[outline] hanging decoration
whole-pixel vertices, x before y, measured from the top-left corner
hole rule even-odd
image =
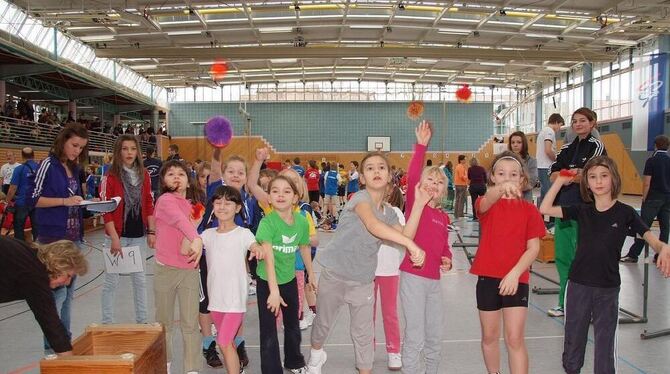
[[[212,77],[213,80],[218,81],[222,80],[224,78],[228,71],[228,66],[226,62],[227,61],[216,61],[211,67],[209,72]]]
[[[233,136],[233,131],[231,123],[225,116],[215,116],[208,120],[204,128],[204,133],[206,138],[211,145],[218,148],[224,148],[229,144]]]
[[[409,105],[407,109],[407,117],[414,121],[418,120],[422,117],[425,107],[423,101],[417,100],[413,100]]]
[[[470,101],[472,97],[472,92],[470,88],[468,87],[470,86],[466,84],[461,87],[455,92],[456,97],[459,102],[466,102],[466,103]]]

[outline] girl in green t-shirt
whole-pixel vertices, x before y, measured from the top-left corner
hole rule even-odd
[[[276,373],[282,371],[277,332],[276,317],[282,310],[285,340],[284,353],[284,367],[293,373],[306,373],[305,360],[300,350],[301,338],[298,316],[298,292],[295,271],[296,252],[300,249],[310,281],[305,288],[315,290],[315,278],[312,268],[308,220],[298,212],[293,211],[298,198],[298,188],[288,177],[279,175],[269,182],[269,202],[274,210],[261,220],[256,235],[256,240],[263,245],[263,258],[258,264],[257,298],[258,302],[261,348],[261,373]]]

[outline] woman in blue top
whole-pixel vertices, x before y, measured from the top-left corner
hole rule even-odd
[[[84,126],[75,122],[65,127],[57,136],[49,156],[41,163],[35,178],[35,188],[32,197],[36,204],[36,222],[32,223],[38,225],[38,243],[47,244],[63,239],[72,241],[77,244],[81,242],[83,233],[83,225],[82,212],[78,205],[83,199],[79,181],[80,165],[84,163],[88,155],[88,132]],[[60,319],[70,335],[70,311],[76,277],[74,277],[69,285],[54,289],[54,295],[56,306],[60,311]],[[49,348],[45,340],[45,349]]]

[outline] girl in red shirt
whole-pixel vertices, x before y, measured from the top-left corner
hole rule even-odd
[[[481,345],[485,363],[488,373],[500,373],[500,352],[499,341],[502,324],[504,327],[510,372],[516,374],[528,373],[528,355],[524,339],[524,335],[529,293],[529,268],[539,252],[540,240],[545,234],[545,228],[541,215],[535,206],[522,198],[524,187],[528,180],[520,159],[512,152],[506,151],[495,157],[489,176],[489,187],[485,195],[476,200],[475,207],[480,221],[481,233],[480,244],[470,272],[478,276],[476,294],[482,333]]]

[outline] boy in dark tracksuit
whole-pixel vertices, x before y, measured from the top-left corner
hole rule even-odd
[[[564,297],[565,289],[571,264],[575,254],[578,231],[577,223],[572,220],[557,218],[555,226],[555,260],[560,282],[559,301],[557,307],[549,310],[548,315],[555,317],[563,316]],[[591,135],[590,130],[583,136],[578,136],[572,143],[564,144],[558,154],[555,162],[551,165],[550,174],[558,173],[561,169],[581,170],[588,161],[594,157],[607,154],[603,143]],[[566,206],[584,203],[580,196],[579,183],[573,183],[562,187],[556,201],[557,205]]]

